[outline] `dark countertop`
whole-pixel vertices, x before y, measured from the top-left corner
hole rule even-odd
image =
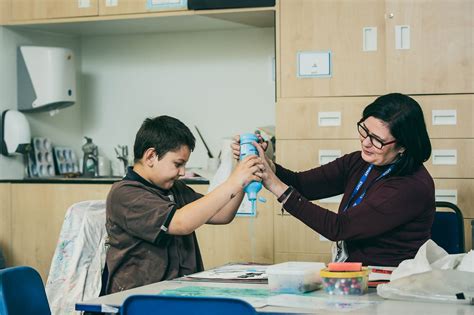
[[[68,178],[57,176],[58,177],[40,178],[11,179],[0,179],[0,183],[30,184],[32,183],[39,184],[112,184],[122,179],[119,177],[104,177],[88,178],[82,177],[72,178]],[[183,180],[185,184],[192,185],[205,185],[210,184],[208,180],[203,178],[189,179],[187,178]]]

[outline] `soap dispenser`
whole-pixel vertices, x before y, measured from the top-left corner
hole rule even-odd
[[[82,146],[83,156],[83,177],[98,177],[98,146],[93,143],[92,139],[88,137],[84,137],[87,142]]]

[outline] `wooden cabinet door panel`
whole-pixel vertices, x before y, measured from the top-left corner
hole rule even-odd
[[[470,0],[442,0],[424,1],[412,0],[408,1],[386,0],[387,22],[386,30],[387,56],[387,89],[391,91],[397,91],[408,94],[474,93],[474,2]],[[395,28],[399,26],[409,26],[409,49],[396,49],[396,33]],[[404,40],[408,41],[406,35]]]
[[[377,0],[358,1],[336,0],[329,1],[321,0],[281,0],[280,35],[281,98],[296,97],[361,95],[378,95],[385,93],[385,39],[384,2]],[[307,51],[327,51],[331,51],[332,59],[332,73],[331,77],[313,78],[297,78],[297,53]],[[363,51],[363,27],[377,27],[377,51]]]

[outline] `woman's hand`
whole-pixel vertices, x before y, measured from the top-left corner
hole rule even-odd
[[[263,172],[265,168],[264,164],[259,156],[254,155],[250,155],[245,158],[239,162],[234,170],[231,174],[228,180],[235,185],[242,189],[246,186],[252,181],[262,181]]]
[[[234,158],[238,161],[239,161],[240,155],[240,137],[241,136],[238,135],[234,136],[233,141],[231,144],[232,153]],[[268,143],[264,141],[261,135],[257,133],[256,135],[258,139],[258,143],[261,148],[262,148],[265,152],[268,146]],[[264,154],[264,157],[261,159],[264,159],[272,170],[274,173],[275,171],[275,166],[273,162],[269,157]]]
[[[272,161],[270,161],[273,166],[273,170],[268,162],[269,160],[265,155],[263,148],[257,143],[253,142],[253,144],[257,149],[260,157],[263,162],[262,176],[261,177],[264,187],[278,197],[289,187],[281,181],[276,175],[274,171],[274,165]]]

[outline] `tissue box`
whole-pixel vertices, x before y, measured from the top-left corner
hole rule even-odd
[[[321,285],[321,278],[319,274],[321,269],[325,268],[325,264],[317,262],[287,262],[285,263],[276,264],[267,268],[268,282],[270,291],[282,293],[302,293],[318,289]]]
[[[320,276],[321,276],[324,289],[328,294],[335,295],[361,295],[366,293],[368,288],[368,278],[369,270],[366,268],[362,268],[362,270],[353,272],[349,271],[343,272],[331,272],[326,269],[320,270]]]

